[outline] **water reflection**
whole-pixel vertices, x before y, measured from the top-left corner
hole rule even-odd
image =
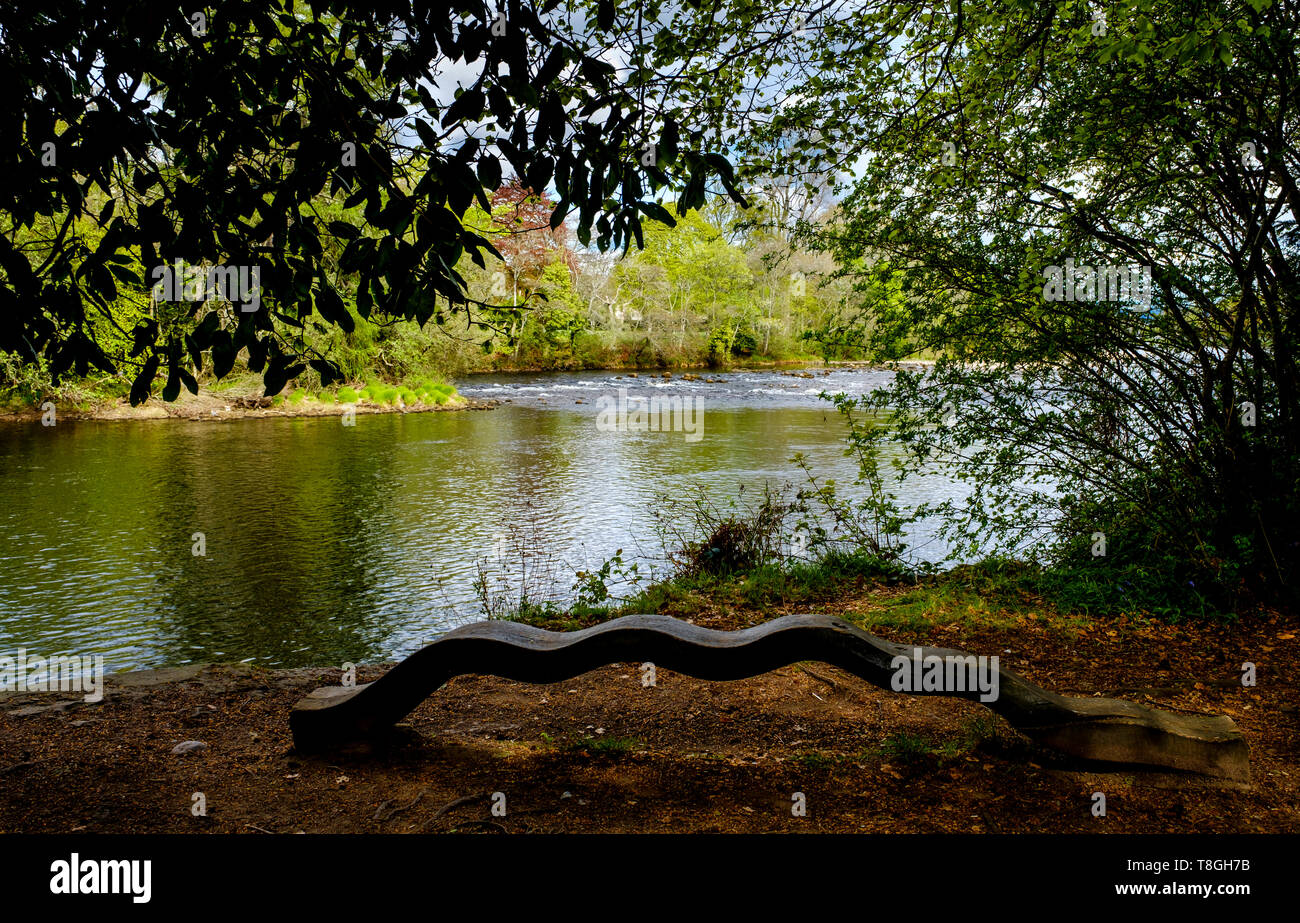
[[[790,380],[768,372],[728,377],[727,386],[705,386],[705,438],[688,442],[682,433],[609,433],[596,430],[594,396],[613,387],[698,387],[692,383],[619,381],[607,373],[484,379],[463,391],[517,395],[493,412],[358,416],[356,427],[342,427],[337,418],[197,423],[175,421],[6,426],[0,429],[0,468],[7,498],[0,513],[0,650],[104,654],[110,670],[214,659],[297,665],[385,660],[408,653],[421,641],[477,614],[472,584],[476,561],[490,554],[505,525],[535,513],[553,555],[575,567],[597,563],[622,548],[626,557],[656,552],[651,514],[657,495],[686,495],[699,484],[730,497],[738,486],[798,481],[789,456],[803,451],[816,468],[848,484],[856,473],[843,452],[843,426],[834,410],[815,398],[827,381]],[[949,495],[954,485],[933,476],[909,479],[902,496],[914,502]],[[866,372],[828,382],[858,388],[871,385]],[[193,555],[194,533],[202,533],[206,554]]]

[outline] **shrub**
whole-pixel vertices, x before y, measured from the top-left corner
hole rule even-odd
[[[721,576],[748,572],[764,564],[780,562],[783,558],[782,546],[788,534],[788,522],[798,507],[787,500],[783,492],[773,492],[767,485],[752,504],[741,504],[743,490],[729,503],[729,509],[718,509],[702,488],[697,494],[687,498],[664,496],[660,498],[661,504],[654,514],[660,539],[670,560],[684,576],[706,575]]]
[[[753,332],[746,327],[742,327],[736,333],[731,345],[731,354],[743,357],[749,357],[759,350],[759,343]]]

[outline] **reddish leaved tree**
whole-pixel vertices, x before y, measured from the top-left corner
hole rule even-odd
[[[539,194],[521,184],[518,178],[513,178],[491,193],[492,215],[491,239],[504,258],[512,283],[516,289],[530,292],[535,289],[546,266],[561,259],[573,274],[576,270],[576,257],[569,243],[569,230],[564,222],[553,229],[550,224],[556,203],[544,191]]]

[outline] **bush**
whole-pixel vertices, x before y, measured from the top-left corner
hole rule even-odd
[[[684,500],[678,497],[664,496],[654,512],[656,527],[668,558],[683,576],[709,575],[724,576],[749,572],[763,565],[783,561],[783,547],[789,533],[787,522],[797,509],[796,505],[787,501],[783,492],[774,492],[765,484],[762,494],[748,507],[740,503],[743,487],[726,510],[717,508],[702,489],[694,496]]]
[[[742,357],[749,357],[758,351],[760,345],[754,333],[746,327],[742,327],[736,333],[731,345],[731,354]]]
[[[573,340],[572,352],[576,364],[581,368],[601,368],[610,365],[613,358],[612,352],[598,333],[584,331],[576,334]]]

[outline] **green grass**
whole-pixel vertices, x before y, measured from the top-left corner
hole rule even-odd
[[[842,596],[846,590],[876,585],[894,585],[905,579],[897,565],[863,554],[848,554],[833,552],[814,562],[802,562],[786,566],[776,563],[759,565],[746,573],[721,576],[704,574],[675,578],[646,588],[623,607],[624,611],[658,612],[668,610],[671,614],[692,615],[707,601],[763,612],[776,605],[813,604]]]
[[[762,614],[777,606],[816,607],[861,595],[864,608],[835,611],[842,617],[868,631],[879,626],[919,632],[937,625],[959,624],[996,629],[1019,626],[1032,613],[1042,626],[1070,633],[1089,623],[1086,614],[1059,610],[1045,594],[1040,571],[1027,565],[993,561],[938,572],[909,574],[892,563],[863,554],[832,553],[817,561],[786,566],[766,563],[743,574],[679,577],[648,587],[621,607],[623,612],[658,612],[687,618],[711,604]]]
[[[669,613],[683,617],[689,617],[698,613],[704,606],[705,600],[701,594],[695,592],[690,588],[676,581],[665,581],[645,588],[624,602],[620,610],[627,613]]]
[[[421,387],[429,397],[427,402],[442,405],[448,402],[456,393],[456,389],[449,384],[442,382],[425,381],[421,383]]]
[[[362,399],[376,404],[395,405],[399,400],[406,406],[439,404],[446,404],[456,393],[455,388],[448,384],[427,379],[413,382],[407,381],[391,385],[376,379],[367,382],[358,389],[345,386],[339,389],[336,397],[337,403],[352,403]]]
[[[601,736],[595,738],[572,741],[565,744],[563,749],[573,751],[588,751],[594,754],[609,755],[624,755],[644,748],[644,743],[637,738],[631,737],[624,738],[618,737]]]
[[[908,591],[886,600],[881,608],[865,613],[852,613],[845,617],[865,628],[885,626],[909,630],[921,629],[937,624],[956,623],[997,629],[1014,627],[1032,612],[1044,620],[1043,625],[1073,632],[1089,623],[1086,614],[1061,610],[1053,603],[1042,571],[1025,564],[996,560],[989,560],[971,565],[965,565],[920,579]]]
[[[307,396],[306,391],[299,387],[288,396],[288,400],[290,404],[296,405],[302,402]]]
[[[958,622],[966,625],[997,629],[1011,628],[1017,625],[1028,610],[1023,601],[1012,598],[982,595],[979,591],[951,582],[942,581],[924,584],[883,602],[882,608],[863,612],[844,613],[845,619],[867,630],[877,626],[912,631],[924,630],[933,626]]]
[[[796,755],[793,759],[806,769],[815,770],[832,768],[842,761],[841,756],[834,754],[827,754],[820,751],[805,751]]]
[[[659,613],[685,619],[716,610],[775,615],[775,607],[797,607],[811,612],[824,608],[869,632],[883,627],[917,633],[948,625],[997,630],[1021,627],[1032,618],[1039,627],[1072,636],[1091,623],[1085,614],[1057,609],[1050,599],[1039,593],[1039,573],[1028,566],[992,562],[921,575],[900,573],[895,566],[866,555],[834,554],[815,562],[791,566],[763,565],[746,574],[677,576],[643,588],[633,596],[596,607],[528,606],[505,617],[550,630],[576,630],[631,613]]]
[[[518,622],[551,631],[574,631],[600,624],[613,616],[613,610],[606,607],[592,607],[577,605],[567,610],[551,602],[535,603],[525,600],[509,611],[496,617],[501,620]]]
[[[911,763],[933,758],[942,763],[967,755],[978,749],[985,742],[996,738],[997,724],[994,715],[982,715],[966,723],[963,727],[960,737],[938,740],[924,735],[907,732],[898,732],[891,735],[882,743],[879,755],[884,758],[904,763]]]
[[[886,758],[906,763],[918,761],[927,757],[936,752],[935,746],[930,739],[922,735],[905,732],[896,732],[885,739],[881,746],[880,755]]]

